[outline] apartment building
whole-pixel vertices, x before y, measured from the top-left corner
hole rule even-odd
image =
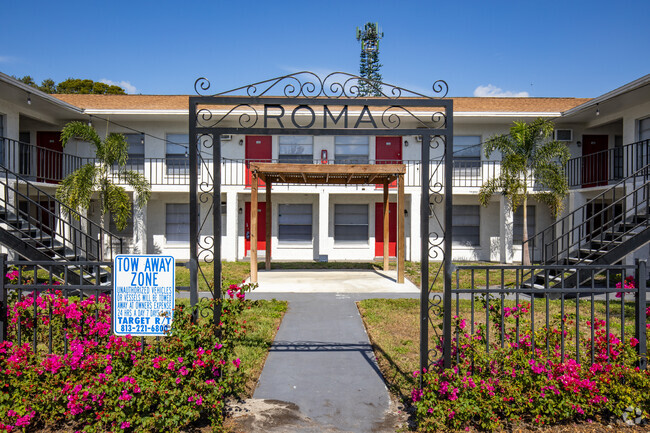
[[[509,263],[521,260],[522,208],[512,213],[503,197],[494,196],[488,207],[479,206],[477,195],[482,183],[500,172],[500,154],[486,157],[481,144],[495,134],[507,133],[514,120],[552,119],[556,124],[555,138],[567,144],[572,156],[566,171],[572,192],[566,200],[565,215],[582,208],[585,231],[596,230],[594,216],[602,210],[602,203],[616,201],[615,195],[596,205],[588,201],[616,185],[624,191],[627,183],[621,181],[648,163],[650,132],[650,74],[596,98],[454,98],[453,259]],[[130,145],[128,167],[143,173],[152,185],[152,197],[144,209],[135,208],[127,227],[119,232],[110,220],[105,227],[123,238],[127,252],[171,254],[181,261],[189,259],[189,218],[206,219],[207,205],[202,206],[198,216],[190,215],[189,206],[188,95],[47,95],[0,73],[0,161],[6,168],[52,196],[60,179],[82,165],[93,162],[94,148],[86,142],[72,142],[62,149],[58,133],[64,124],[73,120],[91,122],[101,136],[111,132],[123,133]],[[248,163],[258,161],[324,164],[348,163],[363,164],[400,163],[405,165],[405,259],[420,261],[421,138],[416,135],[394,136],[278,135],[268,136],[231,134],[222,137],[221,184],[222,258],[233,261],[247,259],[251,247],[250,225],[251,179]],[[272,208],[266,209],[263,187],[257,214],[263,219],[266,212],[272,212],[271,249],[274,260],[319,260],[338,261],[371,260],[384,254],[382,185],[316,185],[274,184]],[[528,233],[532,236],[555,222],[545,205],[534,201],[528,202]],[[396,254],[396,188],[390,187],[389,252]],[[202,163],[198,170],[201,182],[211,182],[211,163]],[[258,250],[264,252],[266,235],[264,223],[257,230]],[[88,211],[89,220],[99,223],[99,210],[95,203]],[[53,226],[57,208],[38,218]],[[540,243],[532,246],[534,259],[542,254]],[[430,230],[435,233],[438,221],[430,219]],[[635,253],[648,256],[647,245]],[[433,173],[442,182],[442,172]],[[562,228],[552,229],[557,236]],[[209,152],[204,161],[212,161]]]

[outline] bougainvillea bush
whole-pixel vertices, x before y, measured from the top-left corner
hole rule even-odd
[[[454,340],[453,358],[459,360],[451,369],[443,369],[440,363],[429,371],[413,373],[415,377],[422,374],[423,388],[414,388],[412,395],[419,427],[422,431],[444,431],[474,428],[491,431],[523,424],[545,425],[579,421],[607,421],[615,417],[620,417],[627,408],[642,409],[641,419],[647,419],[650,411],[650,373],[639,369],[636,347],[639,341],[632,337],[622,341],[612,333],[607,334],[605,322],[597,319],[594,324],[594,364],[591,363],[591,334],[579,340],[582,363],[575,360],[575,337],[572,333],[573,326],[562,327],[558,317],[554,325],[536,331],[534,346],[529,319],[530,304],[525,303],[512,307],[504,307],[503,321],[498,301],[490,306],[490,326],[499,333],[504,325],[505,344],[502,349],[500,339],[490,343],[490,352],[486,351],[486,325],[479,325],[473,334],[463,319],[456,318],[457,336]],[[562,361],[561,334],[565,336],[565,357]],[[519,322],[519,335],[514,326]],[[548,354],[546,347],[547,337],[549,342]]]
[[[65,297],[59,289],[16,296],[8,308],[9,340],[0,345],[0,431],[23,431],[45,426],[51,427],[62,426],[85,432],[128,431],[176,431],[199,422],[210,424],[214,430],[220,430],[225,399],[240,392],[243,382],[239,361],[233,354],[234,343],[242,332],[239,316],[247,306],[244,293],[250,286],[230,286],[223,307],[222,323],[216,325],[201,319],[198,325],[192,321],[192,309],[177,305],[170,335],[157,339],[146,339],[144,351],[140,338],[112,335],[110,327],[110,296]],[[50,328],[53,334],[53,354],[46,354]],[[34,327],[37,331],[37,353],[32,350]],[[23,344],[16,344],[19,325]],[[64,333],[67,337],[67,354],[63,352]]]

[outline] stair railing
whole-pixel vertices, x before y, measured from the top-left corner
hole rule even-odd
[[[646,162],[644,166],[627,177],[621,180],[568,214],[528,239],[522,246],[522,258],[524,248],[530,248],[534,253],[539,244],[541,256],[539,261],[543,264],[556,264],[563,259],[568,259],[570,253],[577,251],[579,257],[581,247],[595,240],[603,244],[607,237],[612,237],[617,224],[627,224],[627,220],[638,214],[648,214],[648,193],[650,174],[650,165]],[[637,187],[632,191],[626,193],[624,187],[629,184],[636,186],[638,181],[642,182],[641,186]],[[626,230],[612,240],[618,241],[636,227],[630,230]]]
[[[123,239],[64,204],[23,177],[1,165],[0,166],[0,183],[4,189],[1,204],[4,208],[4,223],[17,225],[11,230],[17,232],[13,235],[21,240],[20,232],[26,234],[34,245],[48,252],[51,256],[69,260],[112,260],[115,255],[123,252]]]

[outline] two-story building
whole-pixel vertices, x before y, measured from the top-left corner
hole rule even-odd
[[[514,120],[552,119],[556,126],[555,138],[565,143],[573,155],[566,170],[571,192],[567,200],[565,214],[577,208],[648,163],[648,141],[650,137],[650,74],[594,99],[567,98],[522,98],[466,97],[454,98],[453,259],[491,261],[508,263],[521,260],[522,208],[512,213],[503,197],[495,196],[487,208],[479,205],[477,194],[484,181],[500,172],[500,154],[487,158],[481,145],[493,135],[507,133]],[[173,254],[180,261],[189,259],[189,219],[189,182],[188,95],[48,95],[0,73],[0,162],[12,173],[19,174],[45,192],[54,194],[58,181],[81,165],[93,162],[94,150],[90,143],[74,142],[62,149],[58,134],[65,123],[75,119],[92,123],[101,137],[110,132],[123,133],[130,144],[128,168],[142,172],[152,185],[152,197],[144,208],[135,210],[127,227],[119,233],[111,221],[106,227],[125,238],[129,252]],[[420,202],[421,138],[417,136],[390,136],[229,135],[222,137],[221,184],[222,258],[233,261],[247,259],[250,249],[250,161],[263,161],[326,164],[339,163],[376,164],[391,162],[405,164],[405,259],[420,261]],[[272,213],[271,242],[274,260],[368,261],[382,255],[384,238],[381,221],[383,206],[381,185],[277,185],[273,185],[273,205],[267,210],[262,189],[258,214]],[[555,221],[544,204],[534,201],[528,202],[528,233],[532,236]],[[389,251],[395,255],[397,207],[390,203]],[[258,250],[265,250],[265,227],[258,224]],[[199,166],[199,175],[206,183],[210,178],[210,165]],[[92,220],[99,221],[99,208],[93,204],[88,213]],[[594,204],[588,212],[597,213],[600,209]],[[432,219],[430,225],[433,232],[437,223]],[[208,212],[201,208],[199,220]]]

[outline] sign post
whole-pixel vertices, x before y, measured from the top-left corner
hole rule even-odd
[[[171,326],[175,304],[175,260],[173,256],[150,255],[117,255],[114,260],[114,288],[112,300],[113,319],[112,321],[113,333],[117,335],[148,336],[162,336],[171,330]]]

